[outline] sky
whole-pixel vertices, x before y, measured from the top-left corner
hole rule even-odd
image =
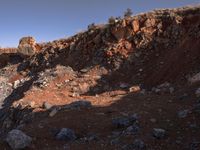
[[[34,36],[37,42],[45,42],[67,37],[71,36],[80,31],[87,29],[88,24],[95,23],[106,23],[110,16],[123,16],[124,11],[128,8],[131,8],[134,14],[135,15],[142,12],[146,12],[158,8],[171,8],[184,6],[189,5],[195,5],[200,4],[200,0],[0,0],[0,47],[16,47],[18,44],[20,38],[26,36]]]

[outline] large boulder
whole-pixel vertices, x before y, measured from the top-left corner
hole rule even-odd
[[[30,56],[34,55],[38,50],[39,52],[40,47],[39,46],[36,42],[36,40],[32,37],[24,37],[20,39],[18,47],[18,52],[21,54],[25,55]]]
[[[18,149],[23,149],[29,146],[30,146],[32,139],[32,138],[26,135],[26,134],[19,130],[13,129],[15,130],[10,131],[7,136],[6,141],[13,150]]]

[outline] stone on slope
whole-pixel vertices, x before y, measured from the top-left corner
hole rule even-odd
[[[72,141],[76,139],[76,135],[75,135],[74,131],[68,128],[62,128],[58,134],[56,135],[56,139],[59,140]]]
[[[27,147],[31,144],[32,138],[26,135],[26,134],[19,130],[15,129],[14,129],[10,131],[7,136],[6,141],[12,149],[23,149]]]
[[[164,129],[158,128],[154,128],[153,131],[153,136],[158,139],[161,139],[165,137],[166,135],[166,131]]]

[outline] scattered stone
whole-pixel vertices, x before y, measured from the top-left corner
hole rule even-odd
[[[156,93],[160,93],[161,91],[161,89],[153,87],[152,90],[152,91]]]
[[[2,106],[4,103],[5,98],[11,94],[13,90],[12,85],[9,84],[7,79],[2,77],[0,77],[0,108],[2,108]]]
[[[129,85],[125,83],[120,83],[120,88],[125,89],[126,87],[127,89]]]
[[[55,116],[58,111],[57,108],[54,108],[49,114],[50,118],[51,117]]]
[[[61,83],[56,83],[56,85],[59,89],[60,88],[64,85]]]
[[[112,124],[117,128],[122,128],[127,127],[134,124],[135,123],[137,123],[138,117],[138,115],[136,114],[132,114],[134,115],[131,115],[127,117],[123,117],[115,118],[112,120]]]
[[[182,110],[178,112],[178,116],[179,118],[183,118],[187,117],[187,116],[189,112],[189,110]]]
[[[13,129],[15,130],[11,130],[8,134],[6,138],[6,141],[13,150],[18,149],[23,149],[29,146],[30,146],[32,139],[32,138],[26,135],[26,134],[19,130]]]
[[[138,121],[139,117],[138,114],[135,113],[129,116],[128,117],[129,121],[134,123],[134,122]]]
[[[152,92],[154,92],[158,94],[167,93],[173,94],[175,90],[175,88],[171,86],[171,84],[167,82],[166,82],[162,84],[161,84],[156,87],[154,87],[152,88]]]
[[[158,128],[154,128],[153,131],[153,136],[158,139],[161,139],[165,137],[166,135],[166,131],[164,129]]]
[[[196,83],[200,81],[200,72],[196,74],[188,79],[188,81],[192,84]]]
[[[36,104],[34,101],[29,101],[28,104],[31,108],[35,108]]]
[[[194,141],[190,143],[190,150],[199,150],[200,146],[200,142],[198,141]]]
[[[141,150],[145,148],[145,145],[143,141],[139,139],[135,139],[137,140],[134,140],[133,147],[137,150]]]
[[[116,145],[120,143],[120,139],[118,138],[114,138],[116,139],[112,139],[110,142],[110,145]]]
[[[74,92],[68,96],[75,97],[79,97],[81,95],[79,93],[75,92]]]
[[[68,144],[64,144],[63,146],[63,150],[70,150],[70,146]]]
[[[185,100],[190,97],[189,96],[187,93],[186,93],[183,94],[183,95],[178,98],[181,100]]]
[[[154,118],[152,118],[149,120],[153,123],[156,123],[158,121]]]
[[[115,138],[120,136],[122,133],[118,131],[113,131],[111,137]]]
[[[54,105],[49,104],[51,103],[45,102],[43,104],[43,108],[47,110],[51,109],[53,106]]]
[[[125,134],[128,134],[129,135],[138,133],[140,128],[137,124],[135,124],[130,126],[125,130]]]
[[[79,86],[78,91],[81,95],[82,94],[87,93],[90,89],[90,85],[87,83],[82,83],[80,84],[79,84],[78,88]]]
[[[75,135],[74,131],[68,128],[62,128],[58,134],[56,136],[57,141],[58,140],[73,141],[76,139],[76,135]]]
[[[130,125],[130,122],[128,118],[116,118],[112,120],[112,123],[115,127],[120,128],[126,127]]]
[[[198,88],[195,93],[197,97],[200,97],[200,88]]]
[[[123,150],[144,150],[146,146],[145,145],[143,141],[139,139],[135,139],[133,143],[134,144],[129,144],[122,147]]]
[[[13,125],[13,121],[9,118],[7,118],[3,121],[2,128],[7,129],[8,129]]]
[[[169,87],[169,92],[170,94],[174,93],[175,90],[174,87]]]
[[[132,93],[139,92],[141,90],[140,86],[136,85],[137,86],[133,86],[129,88],[129,92],[134,92]]]
[[[176,141],[174,142],[177,144],[181,144],[183,139],[182,137],[177,137]]]
[[[192,125],[190,122],[189,127],[189,128],[194,129],[198,129],[199,128],[197,124],[196,123],[192,123]]]
[[[89,68],[84,68],[79,71],[82,73],[86,73],[92,68],[87,67]]]
[[[200,103],[194,106],[194,111],[198,113],[200,113]]]
[[[88,134],[85,138],[84,136],[84,140],[85,142],[98,141],[99,139],[99,137],[95,134],[89,133],[91,134]]]
[[[13,87],[15,89],[16,89],[20,83],[20,80],[16,80],[15,82],[14,80]]]

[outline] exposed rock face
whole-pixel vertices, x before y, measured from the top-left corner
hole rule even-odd
[[[20,39],[18,48],[18,52],[24,55],[32,56],[33,55],[38,51],[39,51],[40,48],[33,37],[24,37]]]

